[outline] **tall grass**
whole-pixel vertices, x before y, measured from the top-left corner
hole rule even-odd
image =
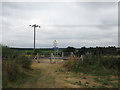
[[[66,67],[69,71],[77,72],[90,73],[96,75],[102,75],[111,74],[118,75],[118,73],[120,69],[120,60],[118,58],[111,56],[105,56],[107,57],[101,56],[97,56],[92,54],[88,54],[87,56],[86,54],[83,61],[79,60],[72,59],[67,62],[62,66]]]
[[[18,82],[16,81],[22,78],[26,78],[24,77],[27,76],[26,71],[32,69],[30,68],[31,62],[31,60],[26,57],[25,56],[25,55],[16,50],[13,50],[8,47],[2,46],[2,67],[3,71],[2,69],[3,73],[2,74],[3,78],[2,85],[3,83],[3,88],[9,87],[13,87],[13,86],[12,84],[16,82]]]

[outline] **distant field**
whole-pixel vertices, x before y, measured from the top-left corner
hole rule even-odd
[[[54,52],[54,50],[52,49],[36,49],[37,52],[45,54]],[[27,50],[23,49],[25,50],[21,49],[16,49],[15,47],[15,49],[20,51],[22,53],[26,53],[30,54],[34,52],[34,50],[28,49],[29,50],[25,49]],[[58,51],[61,52],[63,50],[61,49]]]

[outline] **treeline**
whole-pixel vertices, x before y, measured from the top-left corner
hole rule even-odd
[[[27,75],[27,73],[26,72],[30,70],[31,70],[31,63],[32,63],[30,59],[29,59],[23,54],[22,54],[17,50],[10,49],[10,48],[6,46],[2,46],[2,73],[3,79],[2,83],[3,82],[2,84],[3,88],[7,88],[6,87],[8,88],[13,87],[13,83],[16,84],[14,83],[21,79],[22,81]]]
[[[77,55],[80,56],[81,55],[85,55],[87,53],[91,53],[95,55],[119,55],[120,53],[120,49],[115,47],[111,47],[113,46],[109,47],[111,46],[107,47],[91,47],[89,48],[83,47],[79,49],[77,49],[73,47],[68,47],[62,51],[65,52],[72,52]]]

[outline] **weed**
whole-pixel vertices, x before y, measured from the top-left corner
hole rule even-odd
[[[85,82],[84,85],[84,86],[88,86],[89,82]]]
[[[19,51],[10,49],[9,47],[4,47],[3,45],[2,52],[2,58],[3,58],[2,62],[2,66],[3,74],[2,72],[3,76],[2,74],[3,78],[3,87],[12,87],[12,83],[13,84],[19,80],[17,79],[19,79],[23,78],[27,76],[26,71],[27,70],[28,72],[31,68],[30,69],[31,64],[31,60],[26,57],[22,54],[21,56],[21,53]]]
[[[72,83],[75,85],[82,85],[81,81],[79,81],[77,82]]]
[[[95,78],[94,77],[95,82],[101,83],[101,84],[106,86],[107,85],[111,84],[111,82],[105,79]]]
[[[102,81],[98,78],[94,78],[95,82],[100,82]]]
[[[82,79],[88,79],[86,77],[82,77]]]
[[[116,57],[109,57],[111,56],[106,57],[100,56],[96,56],[91,54],[89,55],[85,55],[84,61],[83,62],[78,60],[70,60],[63,65],[63,67],[66,67],[69,71],[76,72],[81,72],[87,74],[102,75],[104,76],[109,75],[117,75],[118,73],[118,67],[120,63],[120,59],[119,61]]]

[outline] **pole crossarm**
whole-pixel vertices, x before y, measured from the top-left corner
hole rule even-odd
[[[40,29],[40,26],[35,24],[34,25],[30,25],[28,26],[34,27],[34,54],[35,52],[35,34],[36,36],[35,31],[36,27],[39,27]]]
[[[33,25],[28,25],[35,28],[38,27],[40,28],[40,26],[35,24]]]

